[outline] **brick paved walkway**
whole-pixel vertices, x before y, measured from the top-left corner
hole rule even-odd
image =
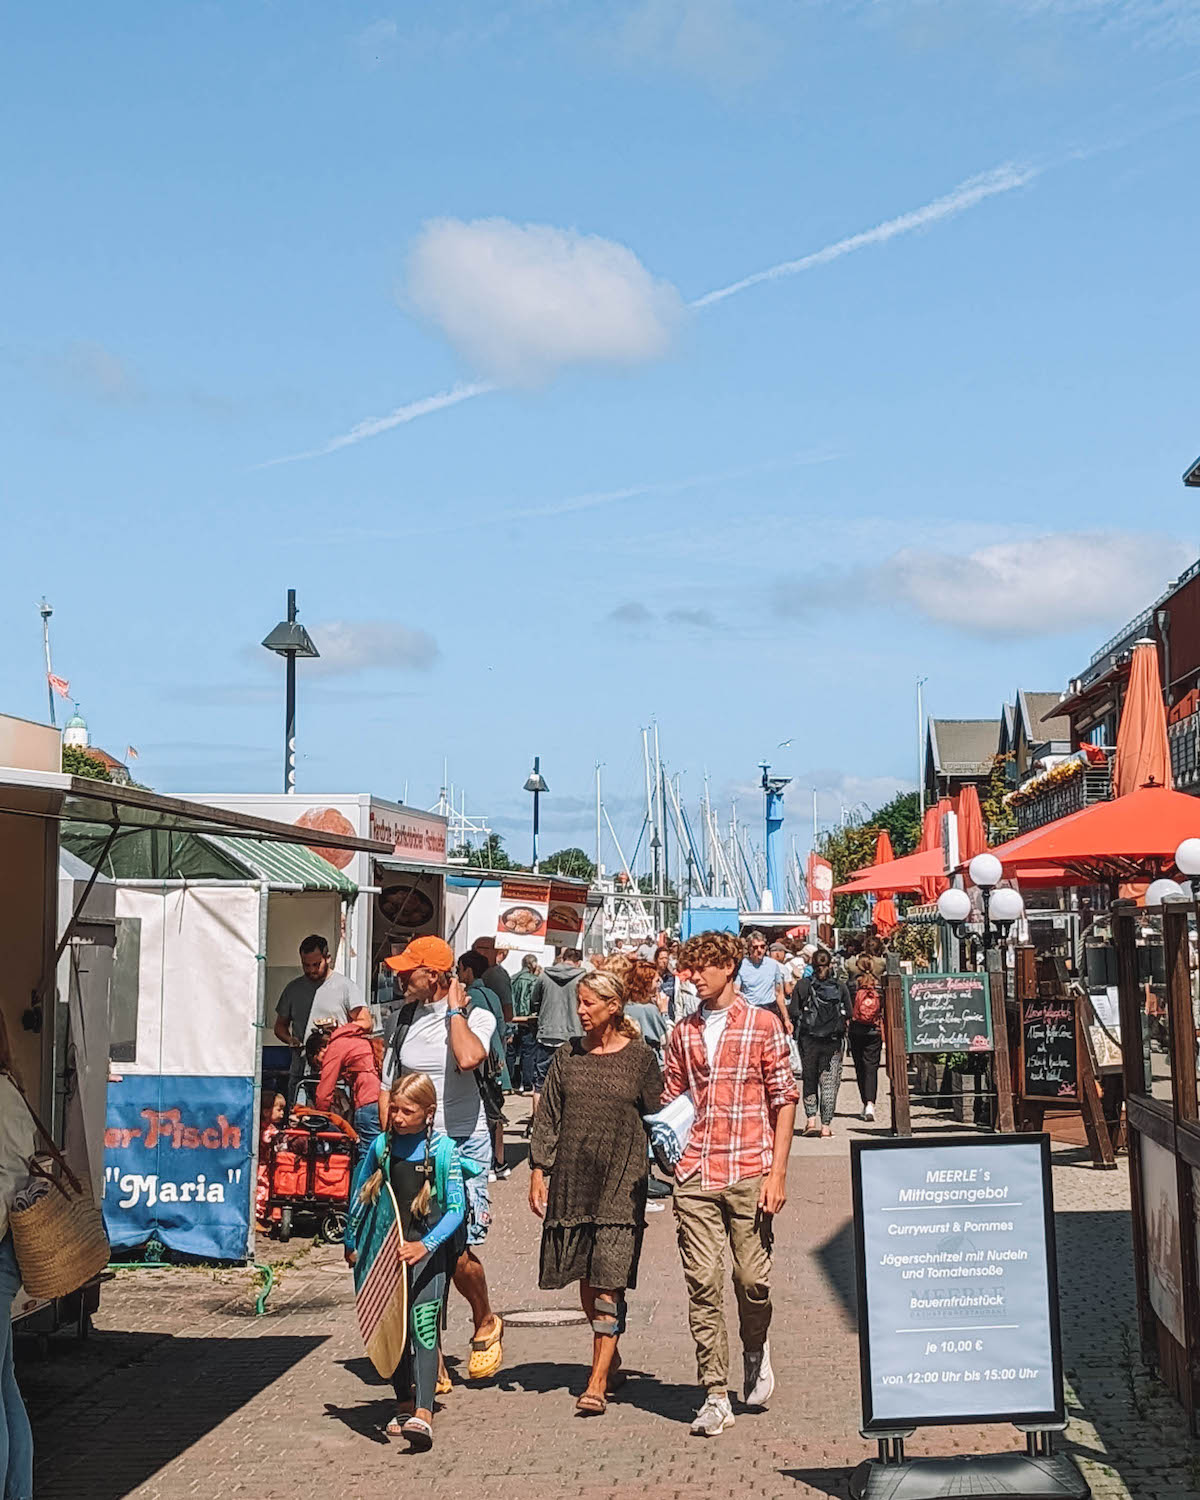
[[[270,1246],[273,1257],[288,1255],[266,1317],[254,1318],[251,1273],[172,1269],[124,1272],[106,1288],[94,1335],[85,1346],[57,1339],[45,1358],[24,1350],[19,1372],[35,1424],[41,1500],[175,1500],[179,1497],[394,1496],[416,1469],[437,1499],[532,1500],[553,1494],[617,1500],[730,1493],[755,1497],[846,1496],[848,1472],[871,1451],[856,1433],[859,1409],[847,1142],[855,1131],[879,1130],[843,1117],[834,1142],[796,1141],[790,1170],[790,1201],[777,1235],[773,1353],[780,1387],[770,1412],[739,1416],[736,1427],[717,1441],[692,1439],[686,1429],[698,1401],[670,1211],[652,1215],[623,1354],[634,1377],[604,1419],[577,1419],[572,1400],[584,1382],[589,1335],[585,1327],[513,1328],[505,1339],[505,1366],[496,1382],[476,1389],[457,1384],[438,1419],[435,1457],[414,1460],[378,1433],[390,1410],[390,1389],[374,1376],[357,1339],[347,1274],[339,1252],[325,1246]],[[1073,1151],[1058,1151],[1055,1174],[1065,1355],[1074,1417],[1068,1439],[1099,1496],[1167,1500],[1200,1492],[1200,1449],[1189,1445],[1180,1409],[1141,1372],[1135,1353],[1126,1172],[1096,1173]],[[536,1290],[537,1227],[525,1204],[525,1172],[494,1188],[496,1219],[485,1253],[495,1304],[502,1310],[571,1307],[569,1295]],[[910,1442],[911,1453],[994,1451],[1020,1445],[1015,1431],[998,1428],[925,1429]],[[447,1353],[464,1368],[469,1327],[461,1300],[453,1297]]]

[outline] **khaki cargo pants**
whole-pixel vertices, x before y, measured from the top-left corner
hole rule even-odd
[[[704,1191],[698,1173],[686,1182],[675,1184],[674,1201],[678,1240],[689,1299],[689,1326],[696,1345],[699,1383],[707,1390],[728,1390],[729,1354],[724,1309],[725,1247],[731,1250],[741,1340],[744,1350],[758,1350],[765,1344],[772,1315],[770,1292],[772,1218],[757,1212],[763,1177],[746,1178],[724,1189]]]

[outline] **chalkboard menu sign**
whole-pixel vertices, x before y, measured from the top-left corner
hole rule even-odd
[[[1075,1100],[1079,1097],[1077,1040],[1074,1002],[1063,995],[1023,1000],[1021,1007],[1021,1095],[1032,1098]]]
[[[853,1141],[851,1147],[864,1434],[892,1432],[919,1426],[970,1422],[1059,1423],[1064,1415],[1049,1140],[1045,1135],[951,1138],[931,1144],[913,1140]]]
[[[929,1054],[992,1051],[991,1013],[986,975],[978,973],[910,974],[904,977],[904,1005],[907,1051],[911,1054]]]

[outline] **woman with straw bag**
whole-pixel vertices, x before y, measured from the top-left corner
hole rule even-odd
[[[14,1372],[11,1304],[21,1282],[9,1219],[15,1198],[26,1185],[29,1175],[28,1163],[37,1151],[36,1129],[29,1109],[12,1075],[12,1065],[7,1033],[0,1017],[0,1475],[6,1500],[33,1500],[33,1442],[29,1421]]]

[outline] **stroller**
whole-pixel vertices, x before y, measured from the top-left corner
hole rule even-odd
[[[338,1114],[298,1105],[292,1110],[292,1119],[269,1144],[269,1210],[279,1209],[278,1238],[285,1243],[291,1238],[297,1213],[316,1218],[318,1234],[328,1243],[340,1242],[345,1230],[359,1137],[351,1125]]]

